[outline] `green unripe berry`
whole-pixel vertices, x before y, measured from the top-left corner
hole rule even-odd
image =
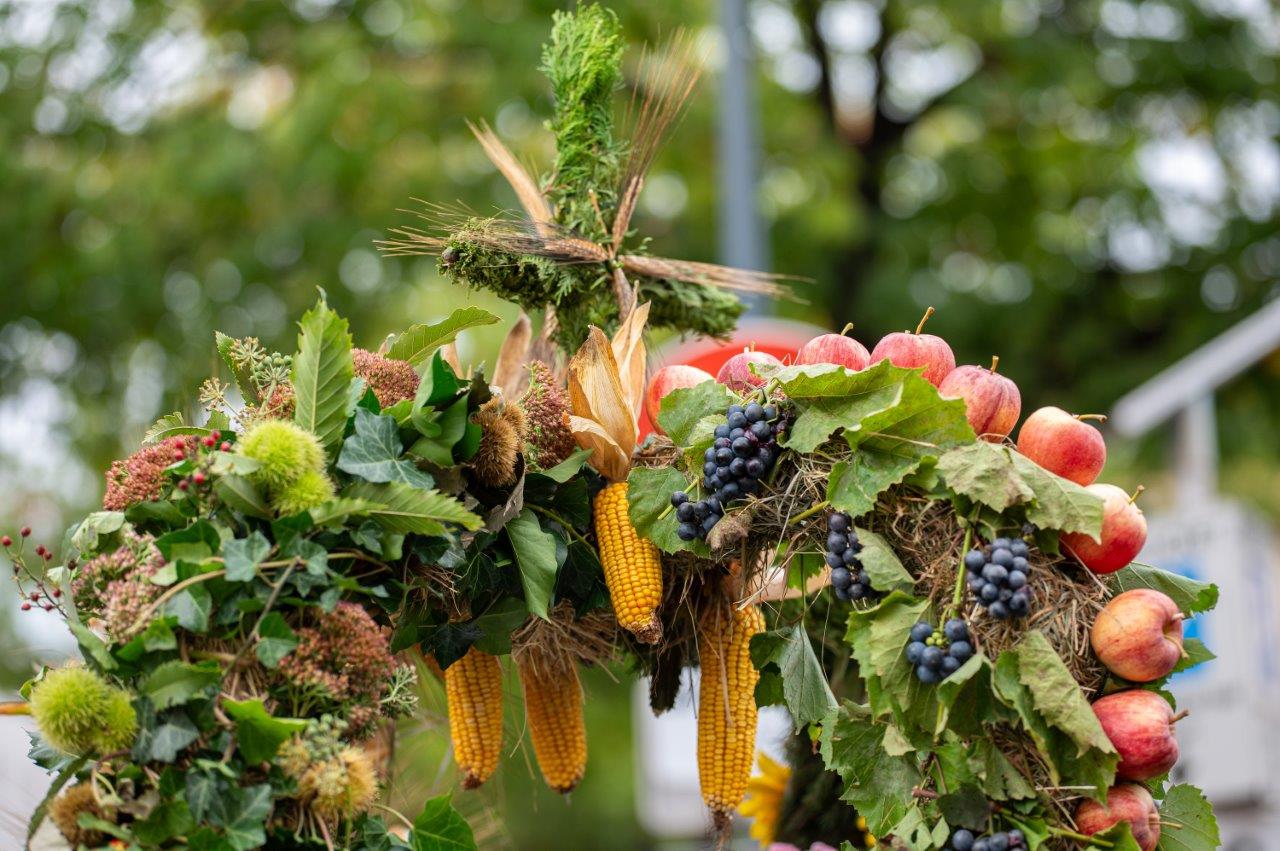
[[[273,501],[274,506],[281,515],[291,515],[306,511],[335,497],[335,486],[329,477],[323,472],[315,470],[306,470],[296,480],[277,491]]]
[[[240,454],[258,461],[261,466],[250,476],[258,483],[275,492],[295,482],[307,471],[323,471],[325,464],[325,454],[319,439],[313,434],[290,421],[267,419],[257,423],[240,436],[235,450]]]
[[[136,734],[137,720],[128,693],[111,685],[97,674],[78,664],[72,664],[48,672],[32,689],[30,699],[32,714],[44,739],[57,749],[72,755],[104,754],[125,748],[132,743]]]

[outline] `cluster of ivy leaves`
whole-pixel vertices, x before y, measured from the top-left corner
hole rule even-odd
[[[92,820],[93,827],[136,848],[162,848],[181,842],[204,851],[241,851],[289,841],[271,821],[278,800],[290,797],[293,783],[271,764],[279,748],[322,709],[341,715],[342,706],[291,703],[269,685],[266,697],[237,700],[223,688],[231,670],[246,659],[261,665],[269,684],[278,665],[300,644],[295,628],[313,612],[333,610],[340,601],[355,601],[392,630],[393,652],[419,644],[445,667],[474,643],[493,653],[508,651],[511,631],[531,615],[543,617],[562,599],[584,612],[607,601],[598,559],[587,538],[590,499],[598,484],[581,451],[551,470],[523,473],[513,488],[494,493],[472,481],[466,468],[482,437],[471,415],[491,397],[483,375],[464,380],[443,359],[440,349],[465,328],[497,321],[485,311],[465,307],[436,325],[415,325],[394,339],[385,356],[409,362],[421,376],[416,396],[385,408],[354,371],[348,324],[322,301],[303,317],[291,381],[296,401],[295,422],[321,438],[337,496],[305,512],[279,517],[251,478],[258,462],[219,448],[170,466],[172,485],[160,499],[117,511],[94,512],[70,528],[63,548],[69,559],[49,579],[65,585],[85,561],[116,549],[130,530],[151,535],[164,563],[152,581],[160,591],[139,634],[122,644],[99,635],[69,606],[68,623],[88,664],[132,692],[140,729],[128,756],[112,760],[116,780],[158,793],[158,804],[126,823]],[[406,841],[391,835],[381,817],[370,814],[342,827],[344,848],[475,848],[467,825],[444,798],[429,801]],[[236,442],[230,417],[219,411],[199,427],[171,414],[150,429],[149,442],[185,434]],[[36,736],[31,758],[58,776],[48,799],[87,770],[85,761],[57,754]],[[451,624],[440,591],[419,579],[424,564],[452,572],[452,586],[474,617]],[[205,462],[209,488],[175,487]],[[226,358],[244,398],[256,398],[255,390]],[[209,646],[229,649],[224,653],[191,652]],[[222,337],[217,348],[226,357],[230,348]],[[33,833],[44,816],[43,806],[32,823]]]
[[[763,393],[786,407],[794,418],[783,445],[788,451],[821,455],[831,465],[825,500],[856,520],[864,565],[882,597],[850,608],[839,643],[849,664],[831,681],[830,609],[809,605],[785,606],[773,629],[752,639],[752,659],[760,674],[756,703],[785,705],[798,730],[808,729],[826,765],[844,781],[843,800],[858,809],[872,833],[923,851],[944,847],[952,831],[962,827],[985,833],[994,817],[1008,827],[1020,827],[1034,848],[1063,831],[1044,792],[1001,745],[1017,736],[1034,748],[1051,784],[1101,799],[1114,781],[1118,757],[1091,709],[1090,703],[1046,634],[1028,629],[1016,644],[992,659],[979,652],[937,687],[920,683],[903,653],[912,626],[923,619],[936,624],[945,615],[916,593],[915,580],[884,538],[874,533],[876,503],[889,488],[904,487],[929,499],[944,500],[983,538],[1031,523],[1040,549],[1057,554],[1060,532],[1101,533],[1102,502],[1087,490],[1041,468],[1006,445],[979,441],[967,423],[963,401],[945,398],[916,372],[882,362],[858,373],[836,366],[798,366],[769,371]],[[640,530],[664,550],[712,555],[704,543],[680,541],[664,501],[675,490],[695,491],[702,454],[735,395],[711,381],[664,398],[658,421],[682,452],[680,465],[631,471],[631,515]],[[1165,820],[1183,827],[1166,831],[1160,848],[1187,851],[1216,848],[1218,839],[1212,809],[1199,790],[1160,778],[1150,784]],[[1114,592],[1149,586],[1168,594],[1186,615],[1209,610],[1217,601],[1216,587],[1135,563],[1109,578]],[[790,552],[793,585],[820,569],[822,544],[815,538],[807,552]],[[1135,851],[1138,847],[1124,824],[1098,837],[1097,847]],[[1199,641],[1189,638],[1179,671],[1213,657]],[[1164,680],[1144,685],[1174,702]],[[785,492],[787,482],[770,483],[775,494]],[[1135,686],[1112,680],[1111,689]]]

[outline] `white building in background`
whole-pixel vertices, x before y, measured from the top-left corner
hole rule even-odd
[[[1110,424],[1121,436],[1138,437],[1172,420],[1175,430],[1173,464],[1177,482],[1176,503],[1172,509],[1148,514],[1149,539],[1138,559],[1165,569],[1219,585],[1221,593],[1217,609],[1188,622],[1187,633],[1203,640],[1219,659],[1176,676],[1171,685],[1180,705],[1192,713],[1177,726],[1181,757],[1173,778],[1200,785],[1217,809],[1224,847],[1230,851],[1258,851],[1276,847],[1275,837],[1280,828],[1280,794],[1272,780],[1280,743],[1274,731],[1280,718],[1280,624],[1276,621],[1278,558],[1273,529],[1251,509],[1217,493],[1218,449],[1214,402],[1215,390],[1280,347],[1280,303],[1280,298],[1135,389],[1116,404]]]

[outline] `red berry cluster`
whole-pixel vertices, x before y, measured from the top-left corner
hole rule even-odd
[[[61,589],[48,586],[44,579],[45,568],[53,559],[54,553],[41,543],[34,548],[34,554],[41,568],[36,572],[27,562],[25,554],[26,544],[32,533],[31,526],[23,526],[19,532],[19,539],[16,543],[10,535],[0,536],[0,544],[12,562],[13,568],[13,579],[22,602],[20,606],[21,610],[29,611],[36,607],[47,611],[62,610],[59,601],[62,595]],[[26,586],[31,586],[32,590],[27,590]]]
[[[231,450],[231,444],[223,440],[221,432],[215,429],[199,441],[199,446],[204,450],[205,456],[197,459],[198,466],[188,475],[177,481],[177,487],[184,492],[190,492],[193,488],[199,491],[209,483],[210,478],[208,470],[212,459],[207,455],[216,449],[225,452]],[[179,450],[183,454],[175,453],[175,461],[183,461],[187,459],[186,453]]]

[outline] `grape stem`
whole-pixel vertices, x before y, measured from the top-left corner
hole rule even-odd
[[[829,500],[824,500],[806,510],[796,515],[790,519],[789,525],[794,525],[803,521],[824,510],[830,506]]]
[[[971,526],[967,526],[960,556],[957,579],[951,603],[945,620],[949,619],[954,616],[963,603],[966,572],[964,565],[964,558],[971,546],[973,538],[973,530]]]

